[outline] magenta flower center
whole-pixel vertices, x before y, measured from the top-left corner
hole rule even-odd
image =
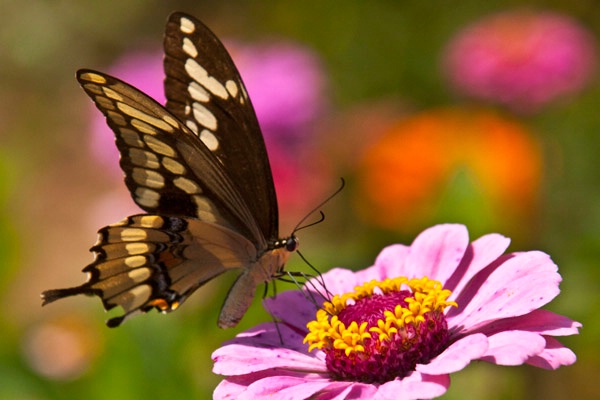
[[[356,381],[368,383],[382,383],[407,376],[419,363],[425,364],[444,350],[447,344],[449,335],[444,313],[444,308],[456,304],[445,300],[451,293],[447,290],[443,290],[440,283],[426,278],[409,280],[402,277],[379,282],[372,281],[356,288],[354,292],[335,297],[317,312],[317,319],[308,324],[309,332],[304,341],[310,344],[309,350],[319,348],[325,352],[327,368],[333,379]]]

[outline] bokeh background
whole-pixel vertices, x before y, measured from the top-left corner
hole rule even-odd
[[[224,277],[200,290],[178,312],[165,316],[153,312],[110,330],[103,325],[106,316],[97,298],[72,298],[41,309],[39,293],[45,289],[81,284],[85,276],[79,271],[93,259],[87,249],[94,243],[97,229],[138,211],[126,191],[116,161],[112,135],[73,77],[81,66],[111,72],[162,99],[161,43],[165,20],[172,10],[186,11],[206,22],[227,44],[245,79],[264,130],[278,190],[283,233],[288,233],[310,209],[339,186],[339,177],[346,177],[347,187],[323,208],[327,220],[299,233],[303,254],[322,271],[338,266],[358,269],[371,265],[377,253],[389,243],[409,243],[423,228],[442,221],[466,223],[473,238],[494,231],[512,238],[511,251],[539,249],[551,254],[563,274],[562,293],[547,308],[584,323],[581,335],[562,339],[578,356],[577,364],[552,371],[477,363],[454,375],[447,399],[600,399],[599,320],[594,312],[599,304],[600,218],[600,88],[597,75],[600,10],[597,0],[499,1],[464,0],[460,2],[422,1],[276,1],[270,2],[121,0],[117,1],[65,0],[3,0],[0,38],[0,399],[140,399],[209,398],[220,378],[211,373],[210,352],[237,333],[269,318],[257,301],[238,328],[224,331],[215,328],[218,310],[233,276]],[[287,265],[290,270],[309,271],[296,255]]]

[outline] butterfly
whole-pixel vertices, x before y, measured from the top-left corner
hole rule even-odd
[[[106,311],[120,305],[124,313],[107,321],[108,327],[115,327],[134,314],[155,309],[164,312],[175,310],[198,288],[226,271],[238,269],[242,272],[229,290],[219,315],[218,324],[221,328],[233,327],[240,321],[252,302],[257,286],[282,276],[289,256],[299,245],[295,234],[279,239],[277,200],[267,152],[257,118],[241,77],[228,52],[218,38],[202,23],[190,15],[175,11],[168,19],[164,41],[164,59],[166,103],[164,107],[142,92],[118,79],[100,72],[84,69],[77,71],[78,82],[105,117],[115,136],[126,185],[133,199],[146,213],[132,216],[99,230],[97,243],[89,250],[95,254],[95,260],[82,270],[88,274],[88,281],[77,287],[49,290],[42,293],[43,305],[68,296],[83,294],[100,296]]]

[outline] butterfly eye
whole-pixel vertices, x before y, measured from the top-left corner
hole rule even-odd
[[[299,246],[299,241],[296,236],[291,236],[291,237],[287,239],[285,244],[285,248],[288,252],[292,252],[296,251]]]

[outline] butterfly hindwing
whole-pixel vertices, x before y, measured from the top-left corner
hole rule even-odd
[[[108,326],[117,326],[127,317],[139,311],[145,312],[153,308],[166,312],[174,310],[196,289],[227,270],[243,267],[256,257],[254,246],[240,235],[221,226],[192,219],[145,214],[128,217],[124,220],[100,229],[97,243],[91,249],[96,259],[82,271],[89,273],[89,279],[85,284],[74,288],[45,291],[45,304],[66,295],[87,294],[100,296],[107,311],[120,305],[126,314],[108,320]]]
[[[270,167],[264,142],[256,116],[242,79],[233,61],[221,42],[206,26],[196,19],[183,13],[173,13],[169,18],[164,39],[165,57],[165,89],[167,100],[166,107],[200,138],[222,163],[223,167],[232,178],[267,240],[276,240],[278,236],[278,214],[276,197]]]

